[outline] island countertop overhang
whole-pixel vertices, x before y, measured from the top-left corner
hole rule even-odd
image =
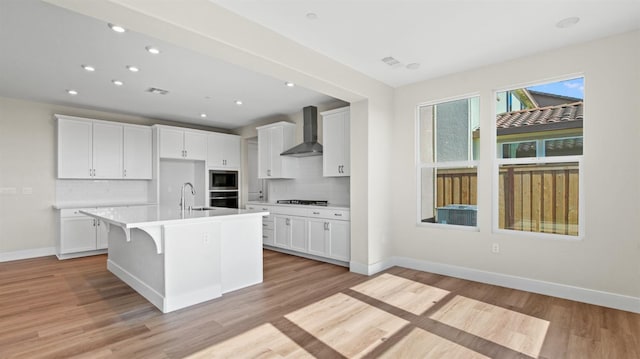
[[[120,227],[128,229],[175,224],[183,224],[208,222],[248,216],[267,216],[270,212],[217,207],[206,210],[180,210],[180,208],[171,206],[147,205],[141,206],[117,207],[110,207],[80,210],[79,212],[89,216]]]

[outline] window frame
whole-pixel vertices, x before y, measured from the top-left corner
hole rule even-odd
[[[478,172],[480,164],[480,160],[473,160],[473,131],[469,131],[469,160],[465,161],[461,161],[427,162],[422,162],[421,155],[422,146],[421,137],[421,120],[420,116],[421,108],[461,100],[468,100],[474,98],[478,98],[479,127],[481,127],[482,121],[482,114],[481,110],[482,100],[480,92],[475,92],[457,96],[445,98],[419,103],[415,107],[415,125],[414,127],[415,139],[414,157],[416,173],[416,226],[420,227],[446,229],[465,231],[479,232],[481,225],[478,219],[475,226],[469,226],[453,224],[422,222],[422,171],[425,168],[436,169],[476,168]],[[434,138],[434,146],[433,150],[437,151],[437,143]],[[479,213],[481,209],[478,203],[477,209]]]
[[[545,152],[540,146],[544,146],[546,139],[536,141],[536,157],[510,158],[502,158],[502,143],[498,142],[497,128],[495,126],[495,117],[498,113],[498,104],[494,101],[492,117],[494,125],[490,131],[484,131],[490,133],[487,140],[491,142],[493,156],[492,161],[492,195],[491,199],[492,215],[492,233],[496,234],[529,238],[572,241],[582,241],[585,236],[585,193],[584,170],[584,151],[582,155],[558,156],[545,157],[540,155],[540,151]],[[574,235],[528,231],[500,228],[499,217],[500,204],[499,199],[499,184],[500,176],[499,171],[501,165],[536,164],[568,163],[575,162],[578,166],[578,234]],[[541,80],[500,89],[494,89],[492,98],[497,99],[499,93],[544,84],[565,81],[578,78],[582,78],[585,85],[587,81],[584,73],[575,73],[560,77]],[[584,142],[585,131],[583,122],[583,130],[581,136]],[[552,138],[551,139],[579,137],[575,136]],[[521,142],[532,142],[530,140]],[[510,143],[510,140],[503,143]]]

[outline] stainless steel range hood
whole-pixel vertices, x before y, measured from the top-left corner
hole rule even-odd
[[[298,157],[317,156],[322,155],[323,149],[321,144],[317,142],[317,135],[318,131],[317,124],[317,108],[314,106],[308,106],[303,108],[303,118],[304,122],[303,133],[303,140],[304,142],[289,149],[281,153],[282,156],[291,156]]]

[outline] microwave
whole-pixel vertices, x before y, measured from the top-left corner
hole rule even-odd
[[[209,190],[215,191],[234,190],[238,190],[238,171],[211,170],[209,172]]]

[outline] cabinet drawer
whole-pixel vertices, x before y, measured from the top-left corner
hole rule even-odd
[[[263,231],[270,230],[272,231],[274,228],[274,222],[272,221],[267,221],[263,220]]]
[[[269,229],[264,229],[262,235],[264,245],[265,244],[273,244],[274,242],[274,232],[272,229],[268,230]]]
[[[350,211],[346,210],[319,209],[309,209],[306,214],[308,217],[317,218],[331,219],[338,220],[350,220]]]
[[[280,206],[276,206],[278,207],[273,207],[273,211],[272,212],[279,215],[299,216],[303,217],[308,215],[307,214],[308,209],[306,208],[294,207]]]

